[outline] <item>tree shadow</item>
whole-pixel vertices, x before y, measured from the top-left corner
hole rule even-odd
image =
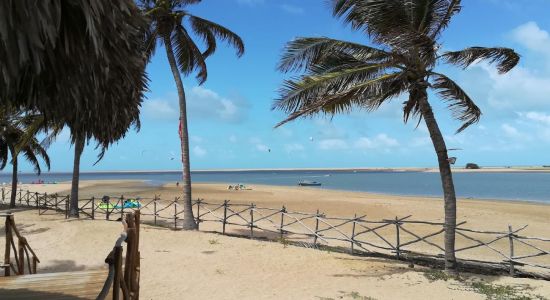
[[[0,287],[0,291],[1,299],[5,300],[26,299],[64,299],[68,300],[79,299],[84,299],[73,295],[64,294],[62,293],[52,292],[38,291],[26,289],[5,289]]]
[[[64,272],[81,271],[86,269],[86,265],[77,265],[74,260],[54,260],[53,259],[52,264],[38,268],[40,274],[41,273],[49,273]]]

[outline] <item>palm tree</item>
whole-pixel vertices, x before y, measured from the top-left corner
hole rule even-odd
[[[12,186],[10,202],[10,208],[15,208],[16,200],[18,177],[18,158],[19,154],[23,153],[24,157],[29,161],[34,168],[35,171],[39,176],[41,172],[40,164],[37,157],[41,157],[49,171],[50,167],[50,161],[45,149],[35,136],[37,132],[34,126],[44,120],[38,115],[15,110],[10,107],[6,106],[0,108],[0,170],[4,169],[8,161],[8,152],[11,157],[12,171]],[[30,134],[33,137],[27,138]]]
[[[179,131],[181,143],[182,160],[184,213],[183,229],[190,230],[198,228],[193,216],[191,196],[191,183],[189,149],[188,129],[186,103],[184,88],[180,74],[188,75],[194,71],[198,71],[197,78],[200,85],[207,80],[207,68],[205,60],[216,51],[217,39],[225,41],[237,49],[237,56],[241,56],[244,52],[244,44],[240,37],[228,29],[218,24],[191,14],[185,10],[187,5],[198,3],[202,0],[142,0],[139,4],[145,15],[150,18],[149,29],[146,33],[144,42],[146,55],[149,59],[153,54],[157,45],[157,41],[165,46],[166,53],[176,85],[178,91],[180,114],[180,125]],[[194,32],[196,36],[202,39],[206,45],[206,51],[201,51],[191,35],[190,31]],[[186,28],[185,21],[188,21],[190,28]]]
[[[10,103],[14,106],[41,112],[48,119],[69,126],[72,130],[87,137],[93,137],[103,145],[107,145],[119,139],[128,127],[129,122],[112,123],[114,117],[124,117],[138,112],[146,86],[145,63],[140,46],[143,30],[147,23],[133,0],[57,1],[20,0],[16,1],[0,1],[0,19],[8,21],[0,32],[0,37],[4,42],[0,44],[0,104]]]
[[[0,1],[0,20],[8,20],[0,33],[0,71],[0,105],[8,104],[41,113],[48,122],[52,122],[61,127],[67,126],[70,130],[73,143],[82,140],[94,139],[103,150],[123,137],[132,125],[139,125],[139,111],[147,81],[145,73],[145,61],[141,46],[143,33],[147,23],[133,0],[55,1],[20,0],[16,1]],[[72,217],[78,215],[77,200],[71,202]]]
[[[454,117],[463,123],[456,133],[479,121],[481,110],[459,85],[447,76],[434,70],[439,63],[449,63],[465,68],[482,59],[495,64],[500,73],[507,73],[519,62],[519,56],[513,49],[473,47],[458,51],[438,52],[441,47],[438,41],[443,31],[449,24],[453,16],[461,10],[461,0],[418,0],[414,1],[398,0],[332,0],[331,4],[334,16],[341,17],[354,29],[366,33],[377,47],[322,37],[318,38],[299,38],[288,43],[278,68],[284,72],[304,70],[304,74],[297,78],[285,81],[280,91],[280,98],[275,101],[273,108],[289,114],[278,126],[295,119],[322,113],[331,115],[348,112],[355,108],[361,108],[370,111],[375,110],[385,103],[403,94],[408,95],[408,99],[403,103],[404,122],[416,117],[419,123],[423,119],[428,129],[437,156],[444,195],[445,231],[445,266],[447,271],[456,272],[455,248],[456,196],[446,145],[428,98],[428,89],[432,89],[446,102]]]

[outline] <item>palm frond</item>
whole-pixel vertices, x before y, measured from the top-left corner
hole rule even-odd
[[[402,52],[406,52],[412,48],[423,48],[427,50],[433,49],[434,40],[424,33],[423,28],[431,22],[433,9],[441,0],[421,0],[413,1],[391,0],[333,0],[333,15],[340,17],[344,17],[344,21],[352,26],[352,29],[361,30],[368,34],[375,43],[386,45]]]
[[[0,137],[0,170],[2,170],[6,167],[8,160],[8,152],[9,154],[8,146],[4,138]]]
[[[142,52],[143,51],[146,61],[149,63],[155,52],[157,44],[157,39],[159,39],[159,34],[158,30],[156,26],[149,26],[151,27],[145,29],[143,33],[143,43],[142,41],[143,48]]]
[[[498,71],[502,74],[508,72],[518,64],[520,57],[513,49],[500,47],[496,48],[475,47],[472,47],[459,51],[446,52],[440,56],[447,62],[466,68],[479,60],[489,60],[490,64],[496,63]]]
[[[39,175],[41,174],[41,170],[39,161],[34,152],[28,148],[26,148],[21,150],[21,152],[25,158],[33,167],[35,173]]]
[[[321,112],[332,115],[337,113],[348,112],[354,107],[362,107],[370,110],[376,108],[385,101],[399,95],[403,90],[405,86],[403,83],[404,74],[400,72],[395,73],[384,74],[372,79],[347,86],[340,86],[338,90],[319,89],[316,94],[310,95],[310,98],[303,98],[298,102],[294,102],[295,99],[286,99],[284,93],[281,98],[274,103],[273,109],[284,111],[290,115],[274,127],[278,127],[297,118],[311,116]]]
[[[299,70],[321,62],[328,56],[333,56],[338,54],[349,55],[359,58],[364,62],[370,62],[372,63],[379,62],[385,59],[390,59],[391,55],[387,52],[379,49],[350,42],[337,40],[324,37],[318,38],[298,38],[288,43],[285,48],[277,69],[283,72],[289,72]]]
[[[214,53],[216,48],[215,39],[213,44],[212,42],[213,38],[216,38],[226,42],[237,50],[237,56],[239,57],[243,55],[245,50],[244,42],[242,40],[239,36],[230,30],[220,25],[205,19],[192,15],[188,15],[192,28],[197,35],[201,36],[207,45],[207,49],[203,55],[205,58]]]
[[[432,73],[434,80],[432,85],[440,97],[449,103],[448,107],[452,112],[455,118],[463,122],[462,126],[456,131],[459,133],[471,125],[478,122],[482,114],[480,109],[461,87],[456,83],[445,75],[438,73]]]
[[[452,17],[460,12],[462,8],[461,4],[461,0],[447,0],[448,3],[446,11],[444,14],[438,13],[436,18],[434,22],[434,26],[429,34],[434,40],[440,33],[443,30],[448,26]]]
[[[279,92],[281,101],[277,101],[276,109],[282,110],[288,113],[294,111],[306,102],[316,98],[325,94],[327,95],[336,94],[341,91],[379,77],[389,66],[382,64],[376,64],[370,65],[364,64],[355,68],[339,70],[334,72],[311,75],[307,75],[299,80],[289,80],[284,83],[282,88]]]
[[[172,42],[177,62],[182,73],[189,74],[196,70],[198,70],[196,77],[200,84],[204,83],[207,78],[207,65],[201,52],[188,33],[186,29],[179,24],[174,32]]]

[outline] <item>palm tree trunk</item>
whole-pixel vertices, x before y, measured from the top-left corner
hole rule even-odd
[[[15,151],[16,150],[11,147],[10,148],[10,152],[12,156],[12,167],[13,165],[12,174],[12,188],[10,198],[10,208],[15,208],[16,202],[17,189],[18,179],[18,162],[16,154],[15,156]]]
[[[442,185],[444,194],[445,230],[444,242],[445,246],[445,270],[450,273],[456,273],[455,240],[455,233],[457,209],[456,204],[456,196],[446,145],[428,100],[427,92],[425,88],[421,88],[418,93],[420,108],[427,127],[438,158],[439,168]]]
[[[172,48],[170,36],[164,36],[164,42],[167,55],[178,91],[180,114],[180,121],[181,147],[183,171],[182,169],[184,210],[183,229],[186,230],[195,230],[198,228],[193,215],[191,195],[191,180],[190,167],[189,144],[186,109],[186,99],[183,85]]]
[[[84,147],[85,142],[85,138],[78,136],[75,141],[75,150],[73,170],[70,199],[70,209],[69,216],[77,218],[79,217],[78,199],[79,199],[78,193],[79,189],[79,175],[80,161],[81,157]]]

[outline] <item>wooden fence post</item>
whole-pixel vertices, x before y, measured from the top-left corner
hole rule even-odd
[[[2,187],[2,202],[5,202],[5,189],[6,188]]]
[[[57,194],[54,195],[55,203],[55,209],[57,212],[58,208],[58,198]]]
[[[251,203],[250,208],[250,238],[253,239],[254,219],[254,214],[253,214],[255,206],[254,203]]]
[[[177,197],[174,203],[174,230],[178,229],[177,228]]]
[[[95,197],[92,196],[91,202],[92,206],[92,213],[91,211],[92,220],[95,220]]]
[[[120,198],[121,214],[121,221],[124,217],[124,197],[122,194]]]
[[[317,243],[318,236],[319,222],[319,218],[318,220],[319,216],[320,218],[319,209],[317,209],[316,216],[315,221],[316,219],[315,232],[315,233],[313,241],[313,246],[316,247]]]
[[[36,208],[39,209],[39,200],[38,193],[35,193],[35,200]]]
[[[225,234],[226,229],[227,217],[227,212],[228,200],[224,200],[224,205],[223,203],[224,209],[224,213],[222,229],[222,234]]]
[[[514,264],[513,260],[514,254],[514,244],[513,242],[514,236],[513,232],[512,227],[511,225],[508,225],[509,235],[508,233],[510,252],[510,262],[509,260],[510,265],[509,270],[510,276],[514,276],[515,274]]]
[[[356,226],[357,214],[355,214],[354,217],[354,219],[352,227],[351,242],[351,247],[350,252],[353,256],[354,252],[354,243],[355,243],[354,239],[355,235],[355,230]]]
[[[22,198],[21,200],[22,196],[22,189],[20,189],[19,192],[19,203],[21,206],[21,202]]]
[[[154,224],[156,227],[157,223],[157,197],[156,194],[153,201],[154,211]]]
[[[27,206],[30,206],[30,193],[27,189],[26,196],[27,196],[26,199]]]
[[[201,202],[202,202],[200,198],[198,198],[196,204],[197,202],[197,216],[196,218],[197,230],[199,230],[200,224],[200,208]]]
[[[400,257],[400,225],[397,216],[395,217],[396,235],[396,252],[397,258],[399,261]]]
[[[69,198],[67,197],[65,197],[65,219],[68,219],[69,215]]]
[[[281,214],[280,231],[280,238],[281,240],[283,239],[284,229],[283,231],[284,223],[284,215],[286,212],[286,208],[284,205],[281,210]]]
[[[5,231],[6,241],[5,248],[4,265],[6,266],[4,269],[4,276],[8,277],[9,275],[10,277],[10,266],[9,268],[10,260],[10,254],[12,237],[11,224],[10,220],[11,216],[7,216],[6,218],[5,225]]]
[[[18,275],[24,275],[25,264],[24,261],[25,256],[24,247],[24,243],[22,239],[19,239],[18,242],[18,254],[19,252],[17,264],[19,273]]]
[[[114,248],[114,270],[115,268],[113,283],[113,299],[117,299],[118,300],[120,297],[120,286],[122,279],[123,276],[122,271],[122,246],[119,246]]]

